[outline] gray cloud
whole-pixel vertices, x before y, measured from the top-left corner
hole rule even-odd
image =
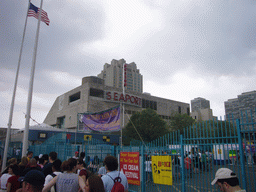
[[[121,0],[108,2],[89,0],[74,1],[70,0],[62,1],[51,0],[44,2],[43,9],[48,13],[51,23],[47,26],[41,22],[34,86],[33,108],[32,112],[42,121],[56,97],[80,85],[83,76],[96,75],[103,69],[104,63],[110,63],[112,59],[119,59],[124,58],[128,63],[135,62],[143,75],[145,84],[145,91],[152,93],[156,96],[188,102],[195,97],[206,97],[206,99],[212,99],[218,110],[223,106],[224,99],[232,98],[244,91],[249,91],[255,89],[256,33],[256,14],[255,9],[256,3],[252,1],[214,1],[194,0],[188,1],[146,0],[125,2],[127,7],[120,7],[122,4]],[[19,1],[9,0],[0,2],[0,90],[3,95],[1,102],[1,114],[8,114],[10,101],[18,59],[27,6],[27,1]],[[17,107],[14,108],[19,120],[24,118],[22,112],[26,110],[26,102],[31,66],[37,22],[36,18],[28,18],[28,23],[20,71]],[[7,117],[5,116],[0,119],[1,125],[5,124]],[[32,2],[38,7],[40,1]],[[17,121],[15,125],[22,127]],[[164,89],[165,93],[159,89],[159,87]],[[227,95],[227,90],[233,95]]]
[[[255,25],[256,19],[255,6],[255,2],[236,1],[235,3],[230,1],[225,2],[221,1],[190,1],[186,4],[174,4],[173,6],[161,7],[163,11],[165,20],[164,23],[164,29],[151,37],[147,39],[139,54],[148,56],[147,61],[159,67],[157,71],[149,67],[147,71],[151,76],[163,78],[168,76],[178,70],[183,69],[189,66],[193,63],[195,68],[199,69],[198,71],[202,73],[207,73],[223,75],[227,75],[234,74],[239,76],[245,74],[249,75],[254,73],[253,69],[255,66],[255,56],[250,56],[250,53],[255,51],[255,41],[256,35]]]

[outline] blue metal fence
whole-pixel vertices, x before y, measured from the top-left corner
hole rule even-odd
[[[250,113],[246,112],[241,113],[241,118],[237,120],[230,118],[225,121],[219,120],[215,120],[197,123],[192,126],[188,127],[181,131],[172,132],[154,141],[143,146],[143,143],[133,142],[136,143],[137,147],[131,147],[133,146],[118,148],[118,155],[121,151],[140,152],[141,158],[141,185],[139,186],[129,185],[131,191],[181,191],[179,192],[219,191],[215,186],[211,186],[211,182],[214,178],[217,170],[222,167],[230,168],[232,170],[237,174],[240,182],[240,186],[248,191],[256,191],[255,175],[256,167],[256,155],[255,150],[256,138],[256,123],[254,119],[256,112],[250,111]],[[164,155],[168,155],[172,157],[172,167],[173,185],[167,185],[155,184],[152,179],[151,174],[146,171],[146,159],[151,156],[161,156]]]
[[[179,131],[172,132],[156,140],[146,144],[145,147],[142,143],[134,142],[137,146],[113,146],[104,144],[96,140],[87,141],[78,145],[73,145],[63,142],[57,142],[53,139],[54,142],[38,146],[30,146],[30,150],[34,151],[34,155],[48,153],[55,150],[61,160],[65,160],[73,156],[78,149],[86,153],[86,157],[90,157],[90,160],[87,159],[87,164],[92,163],[97,165],[93,167],[97,169],[101,166],[106,155],[110,154],[119,157],[120,152],[140,152],[140,173],[141,182],[140,186],[133,185],[129,185],[129,191],[139,191],[143,192],[148,191],[193,192],[218,191],[216,187],[210,184],[213,179],[218,168],[225,167],[232,169],[238,176],[241,186],[248,191],[256,191],[256,177],[255,173],[256,153],[255,154],[256,132],[255,111],[241,113],[241,117],[238,121],[228,117],[227,121],[215,120],[198,123]],[[148,170],[148,165],[151,156],[165,156],[166,154],[172,157],[172,173],[173,185],[167,185],[155,184],[152,178],[152,171]]]

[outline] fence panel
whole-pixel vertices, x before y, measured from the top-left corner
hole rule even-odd
[[[237,174],[241,186],[248,191],[255,191],[256,187],[256,165],[256,155],[255,151],[256,135],[255,111],[242,112],[238,121],[230,118],[225,121],[219,120],[214,120],[195,124],[180,131],[172,132],[145,145],[139,142],[137,146],[120,146],[116,147],[103,144],[96,141],[90,141],[77,145],[65,143],[60,143],[36,146],[30,146],[30,150],[34,151],[34,155],[44,154],[53,151],[57,152],[61,161],[73,156],[75,151],[85,151],[86,157],[86,163],[94,165],[95,171],[101,166],[104,159],[108,154],[116,156],[119,159],[120,152],[140,152],[140,177],[141,179],[140,186],[134,185],[129,185],[129,191],[139,191],[143,192],[148,191],[193,192],[218,191],[215,186],[211,186],[211,182],[214,178],[216,171],[223,166],[229,168]],[[151,156],[171,156],[172,172],[172,185],[156,184],[153,180],[152,174],[155,170],[152,167]]]

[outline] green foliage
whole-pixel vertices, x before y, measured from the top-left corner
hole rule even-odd
[[[186,128],[194,124],[195,122],[195,120],[193,118],[186,114],[182,114],[176,113],[172,118],[169,124],[170,130],[173,131],[177,131],[179,130],[181,135],[182,134],[183,134],[184,127],[185,128]]]
[[[124,144],[128,144],[132,140],[140,140],[141,142],[141,137],[145,143],[154,140],[159,137],[162,136],[168,132],[167,125],[166,127],[166,122],[161,118],[159,116],[153,109],[146,109],[141,112],[138,112],[132,115],[129,122],[126,126],[124,130],[124,134],[125,136],[124,140]]]

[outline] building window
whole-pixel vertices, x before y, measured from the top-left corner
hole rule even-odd
[[[90,89],[90,96],[98,97],[103,98],[104,98],[104,91],[102,90],[91,88]]]
[[[157,102],[155,100],[153,103],[153,109],[156,110],[157,110]]]
[[[81,92],[78,92],[70,96],[69,97],[69,103],[76,101],[80,99],[80,96]]]
[[[182,107],[178,106],[178,113],[181,114],[181,108]]]
[[[187,115],[190,115],[190,110],[188,106],[187,111]]]
[[[143,99],[142,100],[142,108],[150,108],[156,110],[157,110],[157,102],[155,101],[151,101]]]
[[[56,127],[59,128],[65,128],[65,116],[61,116],[63,117],[59,117],[57,118],[57,122]]]

